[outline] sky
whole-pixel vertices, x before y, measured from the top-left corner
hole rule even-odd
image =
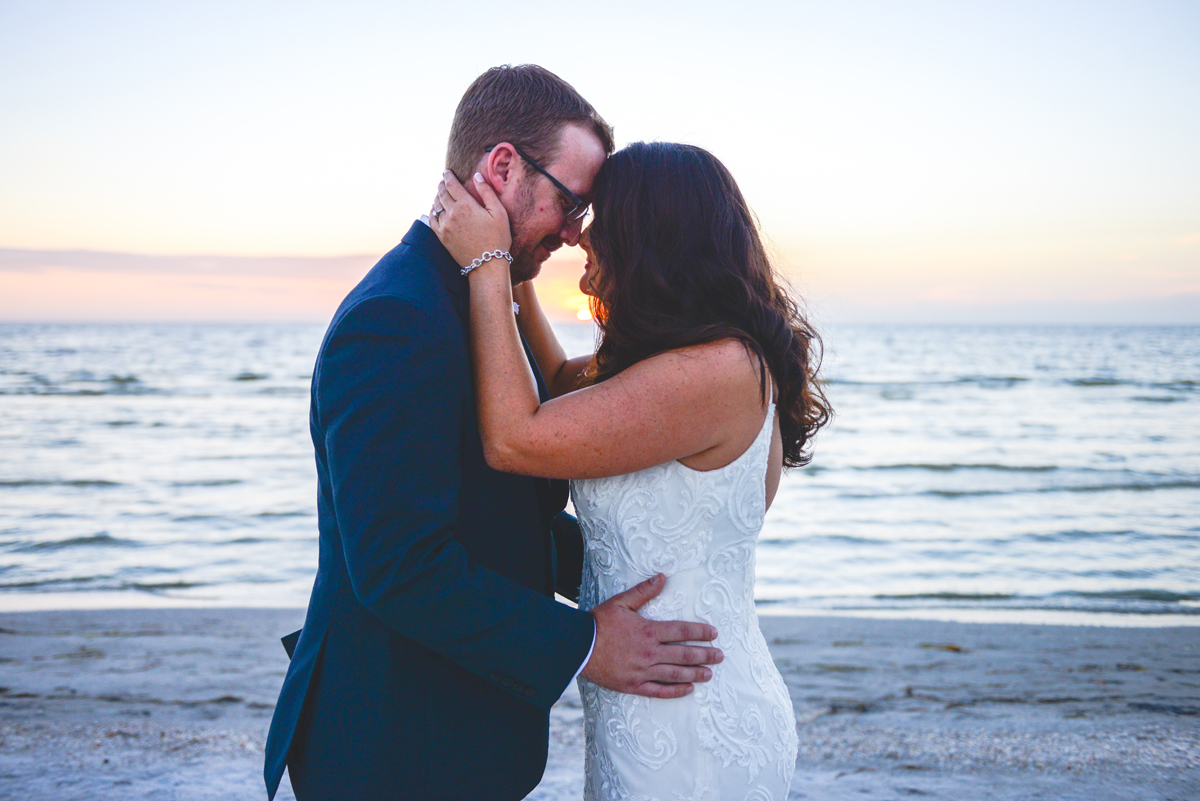
[[[327,320],[344,294],[429,206],[441,168],[453,109],[470,80],[495,63],[539,63],[570,81],[615,127],[619,146],[637,140],[682,141],[704,146],[727,164],[756,213],[777,266],[819,322],[1200,323],[1200,4],[1193,2],[1020,2],[763,2],[457,3],[75,2],[0,0],[0,321]],[[545,271],[540,290],[557,316],[571,319],[584,305],[574,286],[583,260],[576,249],[562,249]]]

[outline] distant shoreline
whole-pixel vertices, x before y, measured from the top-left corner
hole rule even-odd
[[[911,608],[833,609],[769,603],[757,606],[757,614],[763,618],[839,618],[873,620],[896,620],[995,625],[1036,625],[1138,628],[1200,627],[1200,614],[1098,612],[1051,609],[1005,609],[946,607]],[[128,611],[181,609],[186,610],[255,610],[304,611],[306,602],[280,603],[277,598],[257,603],[245,598],[223,600],[182,598],[149,593],[111,592],[98,591],[59,593],[0,593],[0,614],[50,612]]]

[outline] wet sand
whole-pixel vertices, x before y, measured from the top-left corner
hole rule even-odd
[[[1137,628],[966,623],[826,617],[763,617],[762,625],[795,704],[801,748],[792,799],[892,799],[918,797],[956,799],[1168,799],[1186,801],[1200,797],[1200,628]],[[302,610],[242,609],[144,609],[0,613],[0,799],[262,799],[262,743],[287,660],[277,638],[300,625]],[[573,687],[552,711],[551,752],[546,777],[530,799],[563,801],[582,797],[582,712]],[[279,798],[293,798],[285,779]]]

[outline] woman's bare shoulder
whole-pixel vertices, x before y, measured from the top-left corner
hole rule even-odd
[[[730,337],[663,352],[639,363],[657,372],[677,373],[677,379],[686,384],[698,382],[706,386],[712,394],[736,393],[740,400],[744,394],[756,399],[760,392],[760,370],[758,357],[743,341]]]

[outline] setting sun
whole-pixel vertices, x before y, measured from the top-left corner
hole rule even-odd
[[[0,629],[0,799],[119,798],[487,798],[576,801],[597,796],[746,799],[889,797],[1169,799],[1200,783],[1200,598],[1200,102],[1200,0],[905,0],[559,3],[0,0]],[[707,644],[720,647],[720,665],[688,664]]]
[[[579,291],[579,279],[583,269],[582,251],[577,248],[564,247],[547,260],[534,283],[541,304],[548,317],[557,321],[588,321],[592,319],[589,307],[589,298]]]

